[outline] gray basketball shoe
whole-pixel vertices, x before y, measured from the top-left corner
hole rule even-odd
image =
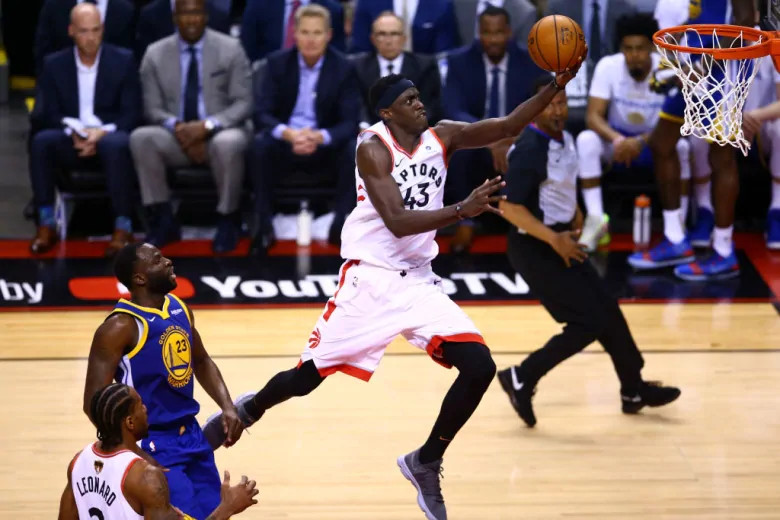
[[[418,491],[417,502],[428,520],[446,520],[447,516],[445,504],[441,491],[440,480],[442,476],[442,459],[425,464],[419,462],[419,449],[407,454],[398,457],[397,463],[404,477],[410,481]]]
[[[224,444],[226,437],[221,421],[222,416],[222,412],[220,411],[211,415],[203,426],[202,429],[204,436],[213,450],[217,449]],[[247,392],[238,396],[234,402],[237,409],[239,417],[246,428],[254,424],[259,418],[251,417],[244,408],[244,404],[254,397],[257,392]]]

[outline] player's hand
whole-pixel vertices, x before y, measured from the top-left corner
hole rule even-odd
[[[469,218],[477,216],[486,211],[489,211],[499,215],[503,215],[503,211],[492,205],[506,199],[506,195],[495,195],[495,193],[506,185],[501,176],[497,176],[492,179],[486,179],[482,184],[472,191],[468,198],[461,203],[461,216]]]
[[[221,420],[226,439],[222,446],[229,447],[236,443],[240,438],[244,429],[244,426],[238,415],[237,409],[233,405],[231,407],[223,411]]]
[[[643,146],[640,140],[633,137],[621,139],[614,142],[613,155],[613,162],[625,165],[627,168],[633,160],[640,155]]]
[[[224,473],[224,479],[221,488],[221,505],[232,515],[239,514],[252,505],[257,504],[257,499],[253,498],[260,492],[256,487],[256,482],[253,480],[248,480],[247,476],[242,476],[241,482],[234,486],[230,487],[230,475],[227,469]]]
[[[582,65],[587,60],[588,48],[586,43],[582,56],[581,55],[573,66],[569,67],[562,72],[556,73],[554,80],[558,88],[562,88],[570,81],[574,78]]]
[[[507,153],[512,144],[513,138],[508,138],[494,143],[488,147],[490,150],[492,157],[494,170],[498,172],[505,173],[508,168],[508,160]]]
[[[188,158],[195,164],[205,164],[207,161],[207,145],[206,141],[201,141],[199,142],[194,142],[188,147],[184,148],[184,151]]]
[[[575,260],[581,263],[587,259],[587,254],[584,249],[585,245],[579,244],[577,241],[580,235],[580,230],[575,231],[564,231],[556,234],[550,245],[551,245],[556,252],[564,261],[567,267],[571,267],[571,260]]]
[[[744,136],[747,141],[751,142],[755,136],[759,133],[761,126],[761,122],[751,111],[743,113],[742,125]]]

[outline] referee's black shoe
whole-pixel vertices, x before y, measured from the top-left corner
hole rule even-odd
[[[621,393],[622,409],[623,413],[628,414],[637,414],[644,406],[657,407],[672,403],[682,394],[679,388],[668,386],[662,386],[660,382],[651,381],[653,382],[643,381],[638,392],[632,395],[628,395]]]
[[[535,392],[535,386],[527,385],[522,379],[518,377],[519,371],[517,366],[512,366],[497,373],[498,379],[503,390],[508,394],[511,404],[520,417],[528,427],[534,427],[536,420],[532,405],[531,400]]]

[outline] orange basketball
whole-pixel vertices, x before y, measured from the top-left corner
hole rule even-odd
[[[531,58],[541,68],[553,72],[562,72],[567,68],[575,65],[579,57],[583,54],[585,47],[584,33],[578,24],[570,18],[562,15],[549,15],[539,20],[532,28],[528,36],[528,47]]]

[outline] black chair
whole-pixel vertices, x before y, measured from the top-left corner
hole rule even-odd
[[[337,191],[333,178],[327,175],[311,175],[305,172],[293,170],[281,178],[274,188],[274,201],[280,205],[294,205],[297,212],[297,205],[302,200],[308,200],[315,204],[323,204],[333,199]],[[253,97],[257,100],[262,94],[262,82],[265,71],[267,60],[264,58],[252,63]]]

